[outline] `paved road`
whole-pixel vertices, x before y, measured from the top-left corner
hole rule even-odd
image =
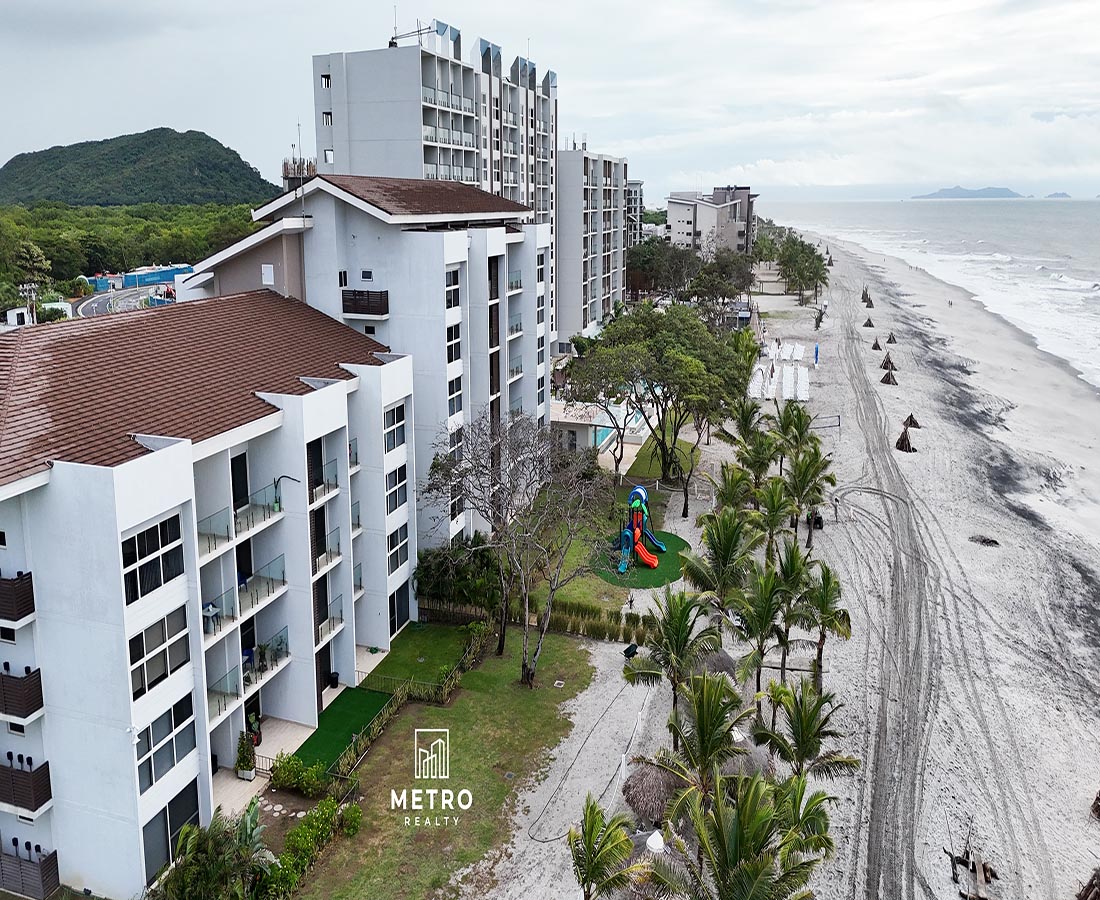
[[[97,294],[81,302],[77,307],[76,315],[80,317],[90,317],[112,312],[128,311],[140,308],[143,300],[148,296],[151,289],[147,287],[130,288]]]

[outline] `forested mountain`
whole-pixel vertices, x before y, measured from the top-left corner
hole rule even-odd
[[[89,205],[110,206],[149,203],[172,204],[257,204],[279,193],[279,187],[263,179],[239,154],[200,131],[178,132],[168,128],[160,128],[140,133],[16,155],[0,169],[0,204],[27,204],[44,200],[79,206]]]

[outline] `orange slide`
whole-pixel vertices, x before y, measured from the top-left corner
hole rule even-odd
[[[654,554],[647,549],[642,542],[641,530],[636,528],[634,532],[634,550],[641,562],[651,568],[657,568],[658,561]]]

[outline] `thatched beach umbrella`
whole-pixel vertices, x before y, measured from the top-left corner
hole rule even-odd
[[[912,413],[903,421],[903,426],[907,428],[914,428],[919,430],[921,426],[919,424]]]
[[[888,370],[879,383],[893,385],[897,385],[898,383],[894,375],[893,370]]]
[[[865,302],[870,299],[869,291],[867,287],[864,285],[861,296],[861,300]]]
[[[693,671],[694,676],[705,673],[723,673],[728,675],[736,681],[737,663],[731,655],[721,648],[702,658]]]
[[[878,351],[882,349],[877,337],[872,345],[872,349]]]
[[[722,765],[721,771],[724,776],[751,776],[755,774],[759,774],[767,778],[774,777],[776,770],[775,760],[771,753],[766,746],[757,746],[750,738],[737,743],[745,752],[736,755]]]
[[[865,321],[863,327],[867,328],[870,328],[874,327],[873,323],[870,317]]]
[[[897,341],[893,332],[891,331],[887,339],[886,344],[896,344]]]
[[[910,441],[908,428],[906,426],[901,434],[895,444],[897,450],[908,453],[916,452]]]
[[[895,370],[896,368],[891,359],[888,351],[882,362],[879,368],[886,370]]]
[[[666,770],[650,762],[642,760],[634,763],[634,770],[625,781],[622,788],[624,799],[638,817],[648,822],[662,822],[669,802],[674,797],[679,783],[676,777]]]
[[[866,307],[869,308],[873,308],[874,306],[873,302],[869,297],[866,303]]]

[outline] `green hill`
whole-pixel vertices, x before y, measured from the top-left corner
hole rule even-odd
[[[178,204],[253,204],[279,194],[279,188],[265,180],[234,151],[204,133],[196,131],[178,132],[167,128],[16,155],[0,169],[0,204],[27,204],[41,200],[57,201],[76,206],[95,205],[111,206],[147,203]]]

